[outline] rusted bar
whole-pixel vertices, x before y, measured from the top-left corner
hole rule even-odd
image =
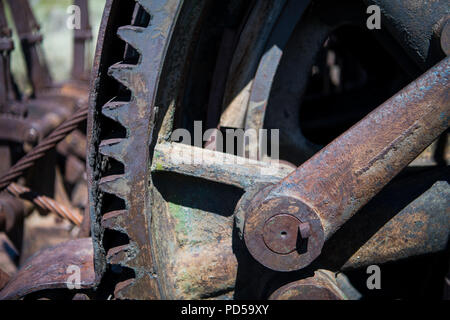
[[[92,288],[96,282],[93,261],[93,247],[91,238],[85,238],[81,239],[68,241],[41,251],[28,260],[26,264],[13,276],[6,286],[0,293],[0,300],[10,300],[19,299],[26,295],[40,290],[62,288],[69,288],[69,285],[76,285],[81,289]],[[78,270],[80,276],[79,283],[74,283],[70,276]]]
[[[280,271],[288,271],[300,269],[310,264],[320,253],[325,241],[373,197],[394,177],[448,127],[450,118],[449,97],[450,58],[446,58],[367,116],[331,143],[278,184],[262,190],[248,206],[244,234],[246,244],[252,255],[265,266]],[[264,227],[266,222],[281,214],[290,214],[302,223],[308,222],[311,228],[309,237],[301,235],[298,231],[285,234],[281,227],[277,234],[277,241],[283,242],[289,249],[289,253],[281,254],[275,253],[266,246],[264,236]]]
[[[67,207],[48,197],[35,194],[31,190],[27,188],[11,182],[7,189],[11,194],[17,197],[25,199],[31,201],[40,208],[46,210],[56,213],[62,217],[67,219],[76,225],[80,225],[82,221],[82,215],[76,211]]]
[[[86,64],[85,60],[86,54],[86,42],[92,40],[92,33],[91,28],[89,24],[89,17],[88,0],[74,0],[74,4],[80,8],[80,15],[81,13],[80,22],[80,29],[74,29],[74,48],[73,57],[72,74],[72,78],[78,80],[85,80],[86,76]]]
[[[40,132],[42,131],[37,121],[32,121],[23,117],[15,116],[8,114],[0,114],[0,140],[11,142],[20,143],[29,143],[34,144],[38,142]]]
[[[342,266],[342,270],[357,268],[375,264],[381,264],[406,258],[444,251],[446,248],[450,230],[450,188],[447,182],[439,182],[431,189],[424,194],[405,208],[375,234],[356,252],[352,255],[348,261]]]
[[[194,147],[179,143],[172,143],[168,144],[158,144],[155,148],[154,157],[152,163],[152,171],[161,171],[174,172],[185,175],[204,178],[205,179],[232,185],[246,189],[258,183],[263,183],[276,182],[285,177],[294,170],[290,167],[281,163],[273,172],[269,174],[270,164],[259,161],[248,159],[244,162],[242,158],[226,153],[220,153],[205,149]],[[202,160],[202,165],[200,168],[194,161],[194,156]],[[269,173],[265,175],[259,174],[266,169]]]
[[[345,270],[366,267],[373,264],[379,265],[393,261],[433,254],[445,251],[450,233],[450,185],[445,180],[450,170],[446,170],[442,176],[437,174],[438,170],[426,170],[422,173],[394,182],[385,188],[356,215],[327,241],[316,264],[331,270]]]

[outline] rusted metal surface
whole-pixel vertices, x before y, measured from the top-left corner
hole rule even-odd
[[[265,45],[265,51],[260,61],[254,77],[246,113],[245,124],[246,129],[258,129],[263,128],[263,124],[265,111],[268,101],[273,81],[284,50],[290,37],[296,26],[302,17],[304,12],[309,5],[311,1],[299,0],[289,0],[283,9],[278,20],[271,33],[270,37]],[[255,154],[259,148],[259,144],[248,145],[250,154]]]
[[[294,170],[292,167],[284,164],[273,166],[264,162],[253,160],[240,158],[236,156],[225,153],[220,153],[205,149],[190,146],[178,143],[156,144],[152,162],[152,171],[156,172],[159,171],[172,172],[206,179],[247,189],[255,184],[276,182],[285,177]],[[261,174],[261,172],[267,172],[267,174]],[[197,165],[201,162],[202,166]]]
[[[448,57],[374,111],[300,167],[276,186],[271,188],[267,195],[251,204],[247,215],[244,233],[247,246],[254,257],[266,266],[281,271],[295,270],[310,264],[319,254],[324,242],[377,193],[402,169],[449,126],[449,68],[450,59]],[[270,259],[265,256],[274,254],[262,242],[262,228],[265,222],[273,216],[282,213],[277,207],[284,203],[301,222],[318,221],[318,232],[324,236],[307,242],[315,248],[312,255],[303,256],[299,253],[293,262],[286,256],[279,255]]]
[[[298,246],[302,246],[300,242],[306,240],[310,235],[310,227],[308,223],[301,223],[300,220],[289,214],[279,214],[269,219],[265,224],[263,228],[263,239],[266,246],[272,251],[279,254],[288,254],[296,250]]]
[[[334,273],[326,270],[317,270],[313,277],[300,280],[286,285],[277,290],[270,296],[269,300],[346,300],[348,299],[344,292],[339,287]]]
[[[450,18],[447,18],[443,23],[443,25],[440,36],[440,41],[441,47],[443,51],[447,56],[450,55]]]
[[[213,194],[205,192],[208,187],[198,190],[187,184],[182,184],[183,180],[180,176],[178,180],[168,180],[165,187],[157,187],[165,201],[155,201],[158,205],[155,209],[159,214],[155,217],[154,224],[155,236],[158,242],[155,242],[161,255],[160,265],[166,266],[165,272],[158,273],[160,277],[168,278],[167,289],[171,294],[168,298],[203,298],[205,293],[214,293],[225,285],[229,285],[236,274],[237,263],[227,245],[231,242],[231,227],[228,219],[219,218],[215,215],[201,210],[201,208],[193,209],[193,204],[201,203],[203,198],[213,203]],[[326,249],[326,258],[346,259],[339,264],[333,263],[334,267],[346,269],[365,266],[375,263],[383,263],[442,251],[447,244],[448,230],[448,199],[446,185],[440,183],[433,187],[431,193],[425,193],[419,203],[431,205],[421,207],[416,200],[402,210],[392,213],[392,219],[376,221],[376,217],[383,214],[399,193],[398,189],[405,189],[408,185],[415,184],[423,180],[420,176],[414,181],[409,180],[393,189],[386,189],[393,196],[381,199],[373,205],[371,215],[362,217],[366,224],[357,223],[350,229],[342,230],[348,233],[347,239],[338,239],[335,246]],[[360,233],[373,235],[377,242],[370,241],[356,246],[348,242],[357,237]],[[120,212],[105,218],[105,222],[114,217],[116,225],[126,224],[126,220]],[[196,197],[173,191],[179,185],[178,189],[188,188]],[[210,243],[220,238],[219,251],[214,250]],[[368,255],[358,258],[356,253],[360,247]],[[388,221],[385,227],[377,230],[375,226],[386,223],[381,221]],[[215,267],[218,260],[223,267],[219,272]],[[190,202],[185,203],[182,198],[191,198]],[[176,194],[170,197],[168,189]],[[427,208],[424,212],[417,214],[422,208]],[[329,261],[320,261],[330,266]],[[233,290],[231,285],[227,290]],[[391,242],[383,240],[388,238]],[[209,277],[212,281],[206,281]]]
[[[290,188],[266,189],[254,198],[259,186],[276,183],[294,169],[284,165],[274,173],[263,175],[260,171],[271,166],[259,161],[240,163],[238,157],[213,151],[171,142],[169,136],[176,125],[175,118],[195,108],[189,104],[182,106],[180,96],[192,94],[182,89],[192,79],[187,69],[192,68],[195,75],[194,52],[201,51],[198,38],[212,6],[203,2],[153,1],[126,1],[110,0],[107,4],[101,29],[91,92],[89,129],[89,197],[97,279],[114,279],[114,298],[155,298],[188,299],[233,297],[236,289],[239,294],[243,267],[234,230],[242,231],[246,211],[267,211],[253,220],[261,236],[255,246],[269,250],[255,253],[269,265],[275,262],[288,271],[307,265],[319,255],[324,241],[334,235],[336,230],[436,136],[426,131],[434,126],[430,112],[420,124],[413,119],[423,116],[422,109],[413,99],[427,101],[423,105],[431,104],[433,96],[446,101],[448,88],[448,72],[436,83],[418,83],[392,100],[390,109],[380,116],[369,115],[372,122],[358,132],[344,134],[339,147],[330,147],[306,164],[307,168],[287,179]],[[210,91],[205,94],[214,109],[204,111],[210,127],[215,127],[219,103],[225,91],[223,122],[244,125],[248,101],[257,88],[253,79],[261,58],[271,69],[270,75],[261,71],[259,78],[265,103],[271,93],[271,82],[280,70],[281,51],[271,58],[269,65],[262,54],[276,25],[285,23],[282,12],[288,15],[286,4],[294,1],[281,2],[256,2],[249,15],[242,18],[240,29],[224,31],[218,57]],[[382,263],[397,259],[441,251],[445,236],[446,220],[433,230],[434,221],[442,219],[442,209],[447,203],[426,194],[420,208],[433,201],[424,216],[416,216],[416,202],[395,217],[366,243],[355,249],[339,267],[360,267],[373,261]],[[297,109],[307,83],[307,73],[330,31],[342,21],[323,21],[321,16],[303,17],[306,23],[299,32],[292,30],[300,16],[293,15],[291,23],[292,38],[306,44],[289,53],[292,57],[301,52],[300,68],[290,66],[292,74],[301,70],[298,81],[287,86],[292,91],[300,84],[300,90],[285,100],[290,105],[280,105],[279,113]],[[317,280],[317,275],[311,279],[304,279],[280,289],[272,298],[343,298],[332,277]],[[58,149],[72,160],[83,155],[78,147],[66,143]],[[246,127],[262,127],[265,115],[261,112],[254,118],[250,111]],[[292,141],[298,137],[298,116],[284,128]],[[271,271],[259,266],[251,277],[258,277],[263,288]],[[81,168],[78,163],[67,161],[68,167],[77,169],[66,179],[74,182],[80,178]],[[395,235],[395,250],[389,249],[381,238]],[[304,147],[301,163],[320,146]],[[248,202],[274,197],[260,207],[257,202],[248,208]],[[448,124],[448,104],[439,106]],[[260,98],[252,100],[252,107],[260,108]],[[305,181],[306,189],[300,192],[297,183]],[[414,237],[414,241],[406,242],[400,234]],[[427,220],[431,213],[438,212],[439,218]],[[423,222],[422,228],[411,228],[418,221]],[[419,146],[409,149],[415,141],[422,139]],[[222,72],[230,66],[229,78]],[[238,212],[233,212],[239,198]],[[87,233],[85,220],[82,234]],[[443,194],[442,184],[437,191]],[[435,239],[435,246],[427,244]],[[437,238],[431,236],[436,230]]]
[[[221,116],[220,122],[220,126],[225,127],[232,127],[236,128],[244,126],[245,116],[248,101],[250,94],[250,90],[258,61],[263,52],[271,31],[286,2],[287,1],[263,1],[259,2],[253,7],[247,22],[243,29],[233,57],[228,76],[228,81],[225,91],[223,105],[224,111]]]
[[[384,225],[360,248],[348,259],[342,267],[342,270],[364,267],[374,264],[380,265],[385,263],[422,255],[445,251],[450,233],[450,185],[446,182],[442,181],[434,184],[431,188],[418,198],[412,202]]]
[[[73,189],[73,195],[76,199],[82,191],[84,164],[86,142],[84,134],[77,134],[66,139],[66,144],[59,155],[55,152],[49,152],[56,144],[75,128],[83,128],[80,124],[86,119],[88,83],[74,80],[57,87],[53,86],[40,43],[42,39],[37,21],[27,0],[0,2],[0,97],[0,166],[1,174],[8,175],[8,171],[23,155],[44,138],[79,106],[85,106],[85,111],[79,108],[80,113],[74,115],[76,119],[70,124],[60,127],[61,131],[52,135],[28,154],[23,167],[10,176],[11,180],[0,189],[7,187],[12,196],[5,192],[0,195],[0,227],[1,231],[0,268],[11,276],[17,271],[15,266],[40,248],[71,238],[79,231],[75,225],[80,225],[82,218],[77,209],[73,209],[73,205],[78,204],[80,199],[71,202],[65,188]],[[3,9],[8,3],[24,55],[29,79],[34,89],[29,97],[22,93],[15,83],[10,70],[10,52],[14,49],[11,31],[8,26]],[[63,181],[60,173],[55,179],[60,166],[66,164],[71,174]],[[47,211],[55,212],[65,219],[71,220],[73,224],[53,215],[46,215]],[[21,184],[30,186],[39,193],[33,192]],[[20,177],[20,184],[9,183]],[[36,206],[29,202],[22,201],[19,197],[32,201]],[[84,201],[78,208],[84,208],[87,202]],[[43,224],[44,216],[51,217]],[[72,153],[80,159],[74,160]],[[28,215],[36,208],[32,215]],[[87,17],[83,14],[83,20]]]
[[[30,293],[47,289],[66,288],[73,283],[69,277],[74,271],[70,271],[69,267],[76,266],[80,268],[80,275],[81,279],[79,284],[81,289],[92,288],[95,283],[95,275],[93,263],[93,250],[91,237],[82,239],[68,241],[50,248],[44,250],[30,258],[22,267],[11,279],[6,286],[0,293],[0,300],[12,300],[19,299]]]
[[[236,257],[233,252],[232,237],[233,219],[231,215],[224,216],[202,207],[194,208],[189,208],[189,202],[194,203],[195,198],[180,196],[180,200],[169,198],[167,204],[162,201],[162,197],[167,197],[168,186],[159,186],[159,190],[155,192],[155,209],[159,214],[154,216],[153,233],[154,245],[158,248],[155,255],[156,260],[160,266],[164,266],[165,269],[160,271],[158,275],[162,284],[167,299],[192,299],[213,298],[226,292],[233,292],[235,284],[238,266]],[[210,191],[210,203],[214,203],[219,199]],[[199,194],[197,198],[199,200],[207,196]],[[208,193],[205,188],[203,192]]]
[[[98,186],[93,185],[94,181],[93,175],[100,167],[93,163],[98,159],[92,158],[90,155],[87,159],[87,172],[88,180],[91,184],[89,191],[89,201],[88,212],[90,216],[91,225],[90,226],[92,235],[94,250],[94,267],[96,275],[99,280],[103,275],[106,269],[105,260],[105,252],[102,246],[100,238],[103,230],[94,227],[97,220],[95,216],[100,212],[96,210],[94,204],[97,200],[97,195],[92,193],[98,193]],[[110,17],[113,3],[113,0],[106,1],[106,2],[103,13],[102,22],[99,29],[97,47],[94,59],[92,74],[98,76],[105,73],[100,73],[101,59],[101,54],[102,50],[111,50],[111,34],[108,38],[106,33],[109,25],[113,23],[113,17]],[[91,116],[88,117],[87,124],[88,153],[90,154],[95,146],[99,144],[98,130],[94,121],[99,117],[99,113],[95,109],[94,105],[96,100],[101,93],[101,89],[98,83],[106,78],[99,77],[97,81],[92,81],[95,90],[90,92],[89,99],[89,108],[94,110],[90,111]],[[107,70],[104,66],[103,71],[106,72]],[[116,24],[113,28],[117,28]]]
[[[330,270],[346,270],[366,267],[373,264],[379,264],[428,255],[445,251],[449,237],[448,198],[449,186],[447,181],[449,170],[430,169],[411,175],[403,174],[395,179],[387,186],[358,213],[348,221],[326,242],[321,255],[314,264]]]
[[[315,211],[300,201],[292,197],[277,197],[267,201],[268,194],[273,186],[270,187],[257,194],[245,210],[247,214],[245,218],[244,237],[247,247],[252,255],[261,263],[265,266],[271,268],[281,271],[290,271],[299,269],[305,267],[319,255],[324,241],[324,231],[320,220]],[[287,253],[279,253],[274,251],[267,245],[265,225],[275,217],[281,214],[291,217],[295,224],[296,228],[279,226],[272,226],[273,230],[277,230],[279,234],[271,234],[270,239],[273,247],[273,242],[286,239],[290,242],[291,250]],[[310,235],[305,239],[300,235],[299,224],[305,224],[309,225]],[[277,219],[272,222],[276,223],[280,221]]]
[[[450,15],[450,8],[447,0],[428,1],[406,0],[395,1],[383,0],[365,0],[364,2],[369,5],[376,5],[381,8],[382,20],[381,18],[382,27],[386,27],[400,43],[408,55],[424,70],[432,66],[444,57],[442,52],[436,42],[439,43],[439,39],[436,40],[435,31],[440,28],[440,24]]]
[[[318,143],[309,139],[306,135],[305,126],[309,125],[319,129],[318,124],[309,119],[299,125],[299,119],[302,119],[307,90],[313,79],[305,74],[311,73],[319,64],[317,60],[323,53],[327,45],[334,36],[332,31],[349,26],[365,27],[365,8],[359,2],[337,1],[321,1],[309,7],[296,24],[290,26],[289,32],[278,34],[278,39],[273,35],[272,45],[267,47],[265,54],[261,60],[251,92],[252,97],[247,109],[245,128],[252,129],[272,128],[280,130],[280,154],[286,159],[299,165],[309,158],[321,148]],[[335,125],[341,115],[333,117],[325,117],[321,115],[320,120],[330,119]],[[340,109],[339,102],[334,97],[332,104],[336,109]],[[281,21],[279,28],[284,29],[286,24]],[[320,110],[324,107],[317,104],[316,109]],[[290,37],[286,38],[290,31],[292,33]],[[253,145],[248,148],[254,148],[259,146]],[[289,16],[289,10],[284,14]],[[339,19],[334,18],[339,15]]]
[[[158,79],[176,19],[181,8],[181,1],[151,1],[141,0],[136,3],[141,6],[141,10],[152,16],[152,23],[146,27],[124,26],[118,29],[117,35],[143,56],[136,65],[121,63],[110,66],[107,73],[132,92],[134,99],[128,100],[102,101],[98,101],[93,93],[91,97],[91,113],[101,112],[127,128],[127,137],[122,137],[120,153],[114,152],[117,145],[117,140],[109,146],[103,141],[101,153],[106,157],[111,157],[125,164],[124,173],[117,175],[104,175],[97,185],[90,187],[90,202],[97,207],[91,207],[91,218],[94,223],[100,220],[102,214],[109,214],[107,207],[100,209],[97,200],[101,193],[110,194],[125,201],[126,207],[121,209],[127,220],[127,225],[114,227],[125,233],[129,240],[128,244],[106,248],[96,245],[96,270],[100,275],[105,269],[104,260],[108,254],[105,249],[115,257],[113,263],[132,269],[135,274],[135,279],[123,283],[116,292],[118,298],[160,298],[157,278],[155,276],[155,264],[152,256],[149,231],[151,209],[148,196],[149,174],[147,164],[149,157],[149,151],[147,147],[152,136],[153,123],[151,121],[154,110],[154,99],[157,89]],[[119,1],[109,1],[105,11],[105,21],[113,15],[119,6]],[[101,242],[103,230],[99,226],[91,232],[96,241]],[[90,136],[91,151],[99,146],[98,137]],[[91,173],[92,180],[93,166],[98,167],[100,159],[90,159]],[[102,63],[98,55],[94,72],[99,72],[98,66]],[[101,28],[101,37],[113,37],[113,34],[107,34]],[[98,92],[106,88],[96,88]],[[141,150],[137,154],[131,150]],[[103,137],[108,133],[103,132]]]

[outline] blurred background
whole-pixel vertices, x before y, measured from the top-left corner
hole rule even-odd
[[[49,62],[49,68],[55,82],[61,82],[69,79],[72,65],[73,53],[73,30],[66,28],[66,22],[69,17],[67,10],[69,6],[73,4],[73,0],[29,0],[35,15],[41,26],[41,34],[44,34],[43,46],[46,57]],[[89,46],[91,64],[94,54],[98,31],[104,7],[106,0],[90,0],[89,5],[90,21],[92,28],[93,40]],[[27,80],[24,59],[21,50],[14,50],[12,53],[12,71],[20,89],[25,93],[29,93],[31,89]],[[15,48],[20,48],[20,43],[16,33],[14,33]],[[7,12],[9,21],[11,21],[11,14]]]
[[[84,117],[75,117],[77,111],[87,109],[89,89],[89,70],[92,65],[99,28],[106,0],[87,0],[92,39],[84,41],[83,26],[80,30],[78,45],[78,74],[72,70],[74,55],[74,30],[68,27],[68,21],[73,23],[73,0],[0,0],[1,40],[9,45],[11,28],[14,50],[0,48],[0,148],[0,176],[4,176],[19,159],[23,159],[40,143],[64,121],[74,121],[71,130],[62,135],[61,141],[53,142],[51,150],[32,160],[31,168],[21,173],[9,183],[7,192],[0,189],[0,289],[27,259],[41,249],[75,238],[88,236],[90,223],[86,218],[88,198],[86,170],[86,125]],[[24,52],[28,52],[28,69],[25,61]],[[39,37],[43,36],[43,41],[27,41]],[[18,33],[26,40],[21,43]],[[48,80],[47,67],[52,78]],[[40,25],[39,33],[34,20]],[[77,1],[82,7],[86,2]],[[82,61],[83,51],[86,61]],[[13,79],[18,89],[11,83]],[[46,200],[39,203],[38,198]],[[83,220],[84,228],[80,227]]]

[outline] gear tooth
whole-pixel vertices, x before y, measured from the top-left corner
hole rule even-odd
[[[108,263],[111,264],[126,266],[126,262],[129,260],[134,258],[135,254],[135,253],[132,247],[128,244],[124,245],[111,248],[107,253],[106,258]]]
[[[130,146],[148,134],[148,124],[152,123],[153,119],[144,119],[151,116],[149,110],[144,108],[146,103],[152,103],[157,89],[156,82],[148,83],[149,71],[151,76],[159,76],[170,41],[171,33],[182,6],[183,0],[134,0],[150,15],[150,25],[145,28],[134,26],[125,26],[117,29],[117,37],[127,43],[126,50],[132,47],[138,52],[126,51],[124,55],[126,61],[119,62],[109,67],[107,74],[120,83],[117,93],[121,98],[130,101],[120,102],[112,100],[103,106],[101,114],[115,121],[114,125],[125,127],[127,138],[123,138],[123,131],[119,131],[124,141],[108,139],[102,142],[96,152],[115,159],[123,164],[128,161],[122,161],[123,155],[116,156],[117,149],[126,150],[127,154],[134,152]],[[130,278],[116,284],[114,295],[119,299],[160,298],[160,289],[151,252],[151,245],[149,240],[147,227],[150,219],[144,210],[135,211],[133,206],[135,196],[130,187],[137,182],[131,178],[136,174],[145,173],[146,167],[122,167],[110,159],[108,164],[101,155],[95,158],[95,171],[99,167],[97,179],[99,201],[103,192],[121,198],[125,203],[119,201],[114,208],[129,209],[109,212],[102,200],[95,204],[97,217],[92,223],[101,230],[98,235],[92,235],[102,250],[97,250],[96,256],[106,260],[106,264],[123,266],[124,271],[120,276]],[[143,183],[135,192],[147,190],[148,184]],[[144,122],[134,125],[138,114]],[[113,242],[102,241],[101,234],[107,239],[118,240]],[[125,168],[125,174],[116,175],[111,172],[122,172]],[[110,248],[112,243],[124,244]],[[99,271],[103,274],[107,270],[106,266]],[[102,128],[101,123],[103,117],[99,117],[99,127]],[[144,14],[142,21],[146,21],[149,17]],[[137,64],[129,64],[135,62],[139,55]],[[105,229],[112,232],[105,234]],[[110,121],[106,121],[108,125],[109,130]],[[107,251],[106,258],[103,251]]]
[[[133,82],[132,80],[135,74],[135,70],[136,66],[135,65],[119,62],[109,67],[108,71],[108,75],[112,77],[125,86],[125,87],[130,88],[132,87]]]
[[[100,143],[99,150],[100,153],[104,155],[115,159],[120,162],[124,163],[124,159],[123,150],[125,150],[126,149],[125,144],[127,143],[127,139],[115,138],[117,139],[112,139],[104,140]]]
[[[123,199],[125,199],[129,191],[127,180],[124,175],[111,175],[101,178],[100,181],[99,186],[102,191],[107,193],[114,194]]]
[[[101,223],[104,228],[119,231],[126,232],[127,226],[127,211],[125,210],[119,210],[115,211],[109,212],[103,215]]]
[[[111,101],[105,104],[102,109],[102,114],[109,118],[118,122],[125,126],[129,123],[128,118],[130,114],[130,112],[128,112],[129,108],[130,102]]]
[[[145,28],[141,27],[133,26],[123,26],[118,29],[117,34],[121,39],[133,47],[140,53],[142,53],[142,45],[146,42],[144,38],[146,37],[145,32],[144,34]]]

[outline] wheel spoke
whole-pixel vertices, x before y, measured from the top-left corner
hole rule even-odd
[[[295,169],[282,163],[271,163],[253,160],[219,152],[179,143],[164,143],[156,145],[152,163],[151,171],[163,171],[172,172],[205,179],[246,189],[256,183],[273,183],[279,181]]]

